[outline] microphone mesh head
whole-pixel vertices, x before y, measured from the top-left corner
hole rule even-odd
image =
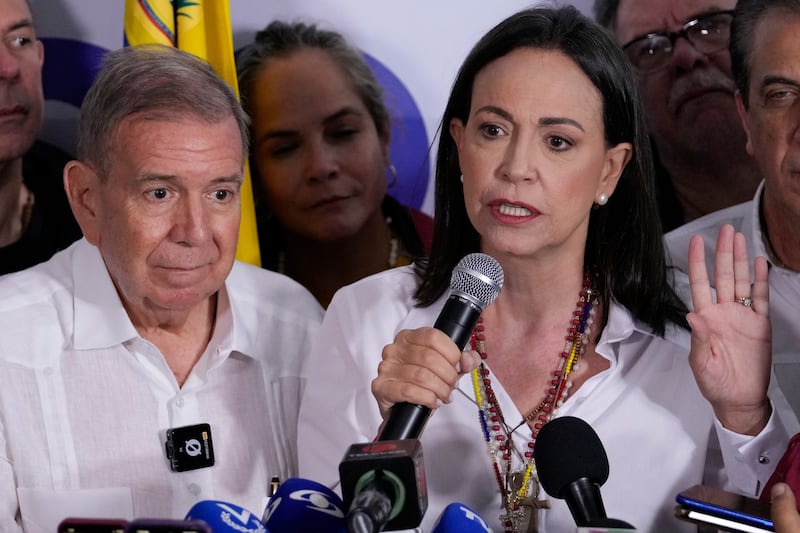
[[[502,287],[504,279],[504,271],[498,262],[490,256],[482,253],[471,253],[462,258],[453,270],[450,285],[452,291],[468,298],[476,304],[483,310],[491,304],[497,297]]]
[[[609,474],[609,465],[607,455],[598,435],[590,425],[580,418],[568,416],[564,416],[552,420],[544,425],[537,435],[534,450],[534,458],[540,483],[547,493],[558,498],[564,498],[564,491],[573,482],[585,477],[600,485],[604,484]]]

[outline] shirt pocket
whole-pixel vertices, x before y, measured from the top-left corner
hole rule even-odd
[[[133,519],[133,500],[131,488],[113,488],[72,490],[56,490],[33,488],[18,488],[17,492],[24,531],[28,533],[56,533],[59,523],[65,518],[71,517],[90,518],[108,518],[129,520]]]

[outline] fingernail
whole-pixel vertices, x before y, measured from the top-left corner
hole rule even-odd
[[[443,406],[445,404],[441,400],[437,398],[436,403],[436,407],[437,409]]]
[[[772,488],[770,493],[772,498],[776,498],[781,496],[782,495],[786,492],[786,485],[782,483],[776,483]]]
[[[458,361],[455,366],[456,369],[458,374],[461,374],[462,372],[461,365],[460,361]]]

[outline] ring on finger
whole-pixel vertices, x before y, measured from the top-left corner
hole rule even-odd
[[[740,304],[746,307],[751,308],[752,306],[752,299],[748,297],[741,297],[739,298],[735,298],[735,302]]]

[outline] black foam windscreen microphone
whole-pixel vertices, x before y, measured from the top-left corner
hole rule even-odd
[[[496,299],[503,285],[504,273],[499,263],[492,257],[482,253],[471,253],[462,258],[453,271],[450,284],[450,295],[433,326],[448,335],[461,350],[465,347],[482,311]],[[424,406],[402,402],[393,406],[378,440],[398,440],[419,437],[432,410]]]
[[[548,494],[565,500],[578,527],[611,527],[618,529],[635,531],[633,526],[622,520],[607,517],[599,487],[605,483],[609,475],[609,463],[604,447],[598,435],[590,425],[580,418],[568,416],[552,419],[542,427],[537,436],[534,448],[534,456],[538,477],[541,485]]]
[[[553,419],[544,425],[537,435],[534,450],[534,458],[540,483],[547,493],[561,499],[565,499],[577,526],[582,527],[597,525],[607,519],[599,488],[607,480],[609,473],[609,463],[604,447],[598,436],[591,426],[580,418],[566,416]]]

